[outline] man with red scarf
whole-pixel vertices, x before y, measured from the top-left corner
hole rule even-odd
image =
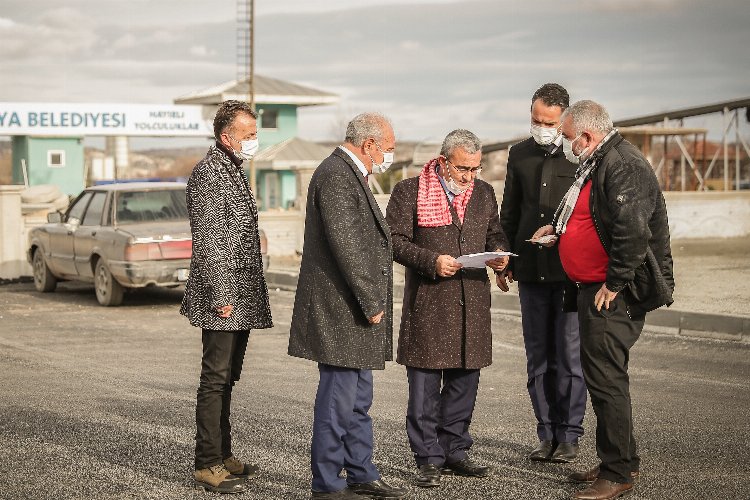
[[[387,220],[390,227],[395,261],[406,266],[406,278],[398,346],[397,362],[406,366],[409,385],[409,398],[406,422],[407,432],[418,470],[415,482],[420,487],[439,487],[441,473],[484,478],[492,470],[469,459],[468,452],[473,443],[469,430],[478,388],[480,369],[492,363],[490,300],[490,281],[486,269],[465,269],[456,259],[461,255],[489,251],[504,251],[510,246],[500,224],[495,193],[491,185],[477,178],[481,170],[481,142],[471,131],[459,129],[448,134],[442,145],[440,156],[426,163],[419,177],[403,180],[394,187],[387,209]],[[486,262],[496,272],[502,272],[508,261],[507,256]]]

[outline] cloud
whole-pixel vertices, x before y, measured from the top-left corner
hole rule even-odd
[[[621,2],[608,0],[583,0],[581,7],[584,9],[589,9],[598,11],[617,12],[640,12],[644,10],[653,11],[666,11],[675,9],[680,7],[679,0],[630,0]]]
[[[190,48],[189,53],[194,56],[203,58],[205,57],[214,56],[218,53],[215,50],[209,49],[204,45],[195,45]]]
[[[503,140],[528,131],[528,100],[535,89],[549,80],[566,85],[573,99],[592,98],[606,105],[615,119],[748,95],[746,82],[750,79],[750,31],[750,13],[745,0],[636,0],[627,3],[598,0],[539,0],[529,3],[506,0],[437,1],[419,0],[362,0],[355,3],[348,0],[261,2],[256,24],[256,72],[340,94],[339,105],[301,109],[299,134],[312,139],[329,138],[340,117],[373,108],[391,115],[401,139],[440,138],[458,125],[474,130],[481,138]],[[174,97],[235,78],[235,0],[207,3],[166,0],[155,2],[68,0],[62,9],[58,0],[35,0],[31,9],[28,0],[4,0],[0,28],[0,95],[5,100],[171,102]]]

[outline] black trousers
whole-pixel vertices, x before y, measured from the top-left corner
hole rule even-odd
[[[249,335],[249,331],[220,331],[203,329],[202,335],[203,353],[199,388],[197,392],[195,466],[196,470],[220,464],[232,455],[230,415],[232,388],[240,376]]]
[[[518,286],[522,316],[523,333],[527,362],[527,387],[537,421],[537,433],[539,440],[554,440],[558,442],[576,443],[583,434],[583,422],[586,406],[586,387],[580,359],[580,340],[577,313],[563,311],[563,301],[564,283],[547,283],[519,282]]]
[[[407,367],[407,374],[409,385],[409,397],[406,422],[407,434],[418,467],[429,463],[441,466],[447,463],[454,463],[465,459],[473,441],[469,431],[478,390],[480,370],[454,369],[426,369]]]
[[[596,310],[594,298],[602,283],[579,286],[578,308],[581,342],[581,358],[584,375],[594,411],[597,417],[596,442],[597,453],[600,460],[600,477],[618,483],[632,482],[630,472],[639,470],[640,463],[634,435],[628,371],[629,351],[641,334],[645,317],[631,318],[623,293],[619,293],[608,309]]]

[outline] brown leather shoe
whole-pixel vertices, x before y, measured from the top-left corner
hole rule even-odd
[[[203,469],[195,470],[194,475],[194,483],[196,488],[201,488],[213,492],[228,494],[241,493],[247,489],[247,485],[244,479],[233,475],[229,472],[223,464],[220,464]]]
[[[618,483],[609,481],[605,479],[597,478],[592,484],[583,490],[576,492],[572,498],[578,500],[610,500],[618,498],[631,491],[633,487],[633,483]]]
[[[581,472],[576,472],[568,476],[569,482],[580,483],[592,483],[598,478],[599,474],[599,465],[587,471]],[[630,475],[634,482],[639,479],[639,471],[632,471]]]
[[[232,475],[246,479],[251,479],[255,477],[259,474],[259,467],[255,465],[247,463],[243,463],[233,455],[223,460],[223,462],[226,468]]]

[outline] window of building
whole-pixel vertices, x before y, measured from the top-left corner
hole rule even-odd
[[[48,150],[48,168],[61,168],[65,167],[65,150]]]
[[[263,109],[260,116],[261,120],[261,129],[274,129],[278,128],[278,110]]]
[[[265,192],[263,208],[266,210],[279,208],[280,204],[281,185],[278,172],[269,172],[264,176],[265,186]]]

